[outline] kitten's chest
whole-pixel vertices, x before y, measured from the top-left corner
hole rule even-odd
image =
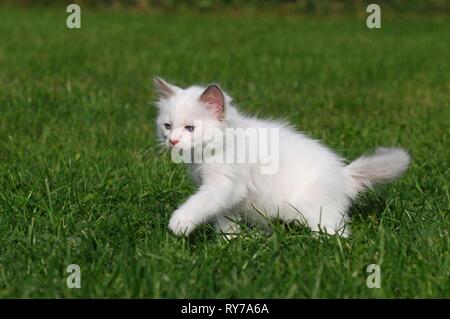
[[[197,187],[201,185],[203,181],[201,169],[200,165],[195,163],[191,163],[187,165],[188,172]]]

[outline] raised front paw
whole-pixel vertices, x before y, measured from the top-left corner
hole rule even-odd
[[[181,209],[177,209],[173,214],[169,222],[169,228],[174,234],[178,236],[183,235],[188,235],[193,231],[197,224],[194,220],[192,216],[188,211]]]

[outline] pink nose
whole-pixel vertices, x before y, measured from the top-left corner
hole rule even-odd
[[[178,143],[179,141],[179,139],[169,139],[170,144],[174,145]]]

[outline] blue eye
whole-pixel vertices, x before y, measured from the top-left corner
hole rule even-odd
[[[171,124],[167,123],[164,123],[165,128],[168,130],[172,129],[171,128]]]
[[[194,126],[185,126],[185,129],[189,131],[189,132],[193,132],[194,130]]]

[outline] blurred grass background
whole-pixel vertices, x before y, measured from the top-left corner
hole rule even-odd
[[[398,14],[407,13],[448,14],[450,9],[450,2],[445,0],[380,0],[376,1],[368,0],[132,0],[21,0],[2,0],[6,3],[25,6],[50,6],[67,5],[71,3],[76,3],[80,5],[104,8],[125,9],[123,8],[142,10],[163,10],[170,11],[184,9],[203,11],[219,11],[231,9],[236,12],[243,11],[249,12],[268,11],[287,14],[328,14],[364,12],[368,4],[375,3],[379,5],[387,12],[394,12]]]

